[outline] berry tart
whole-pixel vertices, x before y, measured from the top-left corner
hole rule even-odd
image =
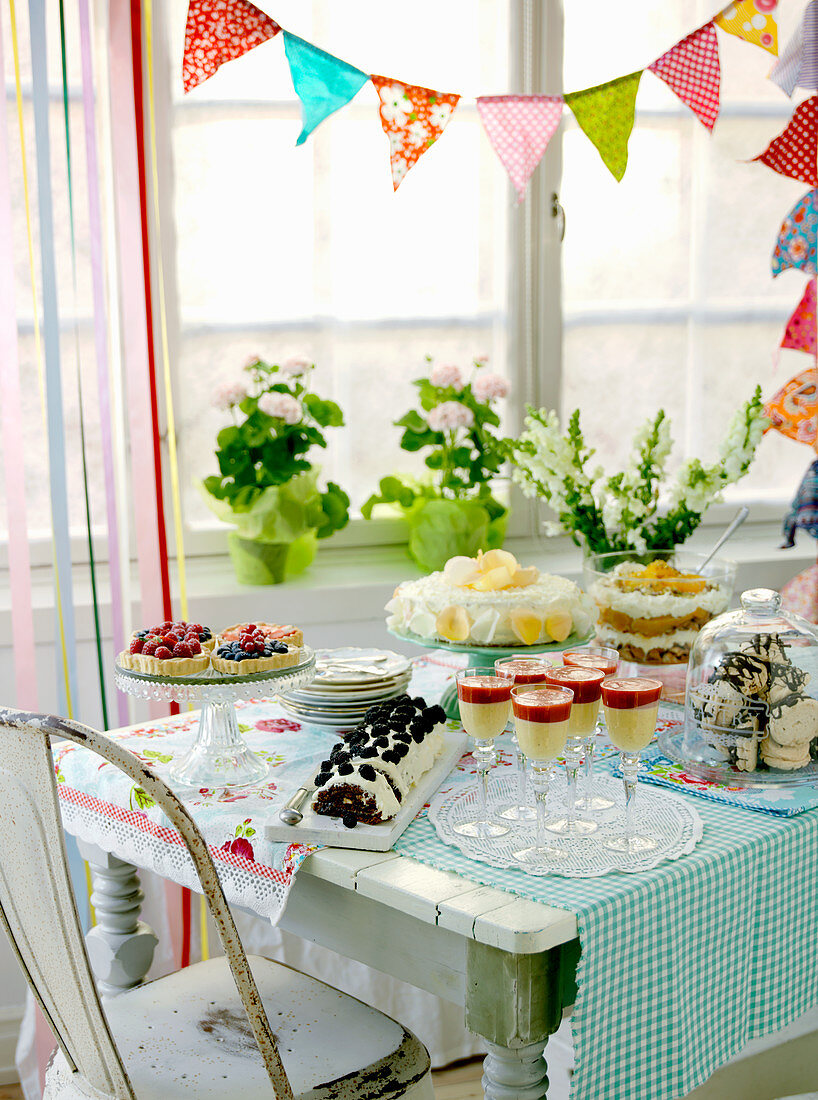
[[[235,641],[221,641],[211,658],[213,668],[220,673],[245,675],[293,666],[299,662],[300,648],[284,641],[267,638],[261,630],[253,624],[248,624],[248,629]]]
[[[210,654],[208,650],[215,642],[211,631],[200,624],[166,623],[154,628],[138,631],[133,635],[128,650],[119,655],[118,663],[122,667],[149,674],[173,677],[192,676],[207,669],[210,663]]]
[[[290,646],[300,647],[304,645],[303,631],[290,625],[282,625],[260,622],[251,624],[245,623],[234,624],[223,629],[219,634],[219,643],[238,641],[244,633],[248,632],[260,631],[266,639],[285,642]]]

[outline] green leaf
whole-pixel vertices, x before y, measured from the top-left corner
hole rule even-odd
[[[323,427],[339,427],[344,425],[343,411],[334,401],[321,399],[317,395],[309,393],[303,396],[303,403],[316,422]]]
[[[147,793],[143,788],[137,786],[132,789],[130,801],[132,807],[134,804],[140,809],[144,810],[153,807],[156,803]]]
[[[410,410],[401,418],[393,422],[398,427],[407,428],[415,432],[422,432],[428,429],[428,425],[416,410]]]
[[[146,758],[155,760],[160,763],[166,764],[172,762],[173,758],[173,755],[164,754],[155,750],[146,750],[142,753]]]
[[[254,726],[243,723],[238,723],[238,728],[241,733],[246,733],[251,732],[254,728]]]
[[[231,425],[220,430],[217,435],[217,443],[220,449],[228,449],[242,445],[242,439],[240,430],[236,425]]]
[[[244,832],[245,837],[251,837],[256,834],[256,830],[252,827],[247,826]]]

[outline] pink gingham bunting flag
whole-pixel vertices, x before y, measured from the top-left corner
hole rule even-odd
[[[506,169],[521,202],[524,198],[528,183],[559,125],[563,107],[562,97],[541,95],[527,96],[513,95],[478,97],[477,107],[486,133],[496,153]]]
[[[671,89],[696,115],[707,128],[712,131],[720,111],[720,62],[717,37],[714,23],[712,21],[685,38],[647,68],[663,80]]]
[[[796,87],[812,90],[818,89],[818,0],[810,0],[802,19],[783,53],[770,74],[770,79],[780,87],[791,97]]]

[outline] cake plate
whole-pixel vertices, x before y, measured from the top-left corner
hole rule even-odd
[[[210,668],[194,676],[172,678],[125,669],[116,663],[114,678],[117,689],[141,699],[197,703],[202,705],[195,739],[190,749],[166,774],[173,785],[191,789],[239,787],[262,784],[267,778],[270,766],[252,751],[244,741],[238,725],[235,707],[235,700],[261,696],[268,697],[309,683],[315,676],[315,653],[305,645],[298,665],[245,675],[222,674]]]
[[[593,637],[593,631],[589,631],[585,636],[572,635],[564,641],[537,645],[525,645],[521,643],[515,647],[493,646],[482,646],[464,643],[450,642],[434,638],[423,638],[410,632],[401,632],[387,627],[388,633],[401,640],[427,648],[450,652],[465,653],[470,655],[469,666],[493,673],[496,659],[512,656],[532,657],[548,653],[561,654],[567,650],[588,644]],[[453,682],[445,691],[440,701],[448,718],[459,720],[459,710],[456,686]]]
[[[693,738],[686,745],[684,727],[672,726],[658,734],[659,748],[666,757],[690,774],[702,779],[732,787],[757,789],[798,787],[804,785],[818,786],[818,760],[812,759],[806,767],[791,771],[785,771],[773,768],[746,772],[740,770],[728,761],[716,762],[712,761],[712,751],[702,736]]]

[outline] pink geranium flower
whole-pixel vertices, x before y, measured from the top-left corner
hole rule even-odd
[[[506,379],[497,374],[487,373],[477,377],[472,386],[472,390],[476,399],[481,402],[486,402],[506,397],[509,391],[509,385]]]
[[[458,390],[462,389],[463,385],[463,381],[461,372],[459,366],[448,364],[450,365],[436,365],[431,369],[429,379],[433,386],[444,388],[452,387]]]

